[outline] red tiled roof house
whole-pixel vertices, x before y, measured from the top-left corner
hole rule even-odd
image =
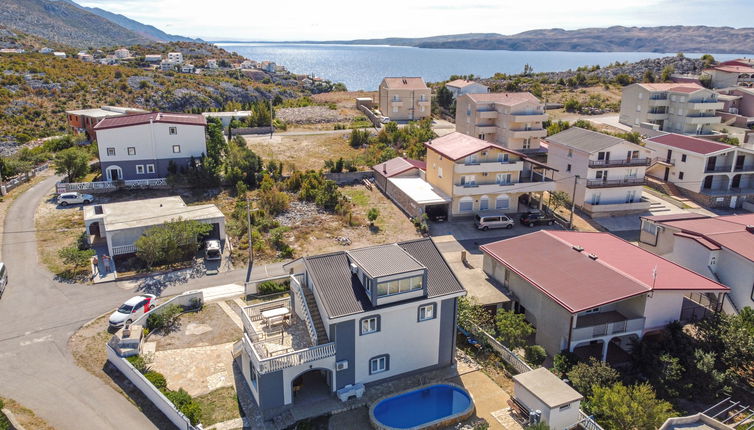
[[[551,356],[564,350],[598,354],[601,359],[624,356],[631,340],[643,337],[645,333],[661,329],[671,322],[697,317],[707,310],[685,297],[702,294],[719,304],[729,288],[642,249],[608,233],[594,233],[545,230],[481,246],[484,255],[483,270],[510,290],[513,309],[526,315],[527,320],[536,327],[536,343],[542,345]]]

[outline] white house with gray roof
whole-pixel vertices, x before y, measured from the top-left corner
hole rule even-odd
[[[593,217],[644,212],[649,209],[649,202],[642,200],[642,187],[645,182],[645,172],[651,161],[653,151],[646,148],[617,137],[576,127],[571,128],[544,139],[548,146],[548,166],[555,169],[556,190],[565,192],[574,199],[576,204]],[[574,180],[576,184],[574,197]]]
[[[290,297],[249,306],[243,309],[244,337],[235,349],[243,374],[258,405],[267,418],[273,417],[293,405],[371,388],[369,384],[391,378],[452,365],[454,361],[457,300],[465,291],[430,238],[300,258],[285,265],[290,274]]]

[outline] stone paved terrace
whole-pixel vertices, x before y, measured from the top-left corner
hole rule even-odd
[[[263,324],[263,320],[251,321],[255,331],[260,337],[260,341],[255,343],[254,346],[261,358],[268,357],[287,353],[308,348],[313,346],[305,324],[292,310],[290,322],[279,324],[269,327]]]

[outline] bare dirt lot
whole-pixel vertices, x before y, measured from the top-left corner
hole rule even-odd
[[[208,303],[199,312],[185,313],[179,318],[177,327],[169,333],[157,332],[150,334],[149,342],[156,342],[157,351],[173,349],[205,346],[222,344],[239,340],[243,334],[241,330],[216,303]]]
[[[262,136],[245,136],[249,148],[265,160],[273,159],[284,163],[284,173],[290,172],[293,166],[300,170],[307,170],[311,169],[318,170],[324,168],[324,159],[337,159],[341,156],[345,159],[352,159],[362,154],[363,150],[352,148],[348,142],[351,130],[344,131],[325,134],[295,135],[274,135],[271,139],[268,135]]]

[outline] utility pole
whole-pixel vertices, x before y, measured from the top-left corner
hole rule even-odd
[[[270,105],[270,129],[271,127],[270,134],[270,139],[272,139],[274,130],[274,122],[273,105],[273,101],[272,96],[269,101]]]
[[[580,177],[579,175],[575,175],[574,179],[573,192],[571,197],[572,199],[571,212],[569,220],[569,224],[568,229],[570,230],[572,229],[574,212],[575,210],[575,199],[576,187],[578,180]]]
[[[247,219],[248,241],[249,245],[248,246],[249,254],[248,259],[248,263],[247,282],[251,282],[251,277],[253,265],[253,245],[251,225],[251,217],[250,200],[248,196],[246,197],[247,211]]]

